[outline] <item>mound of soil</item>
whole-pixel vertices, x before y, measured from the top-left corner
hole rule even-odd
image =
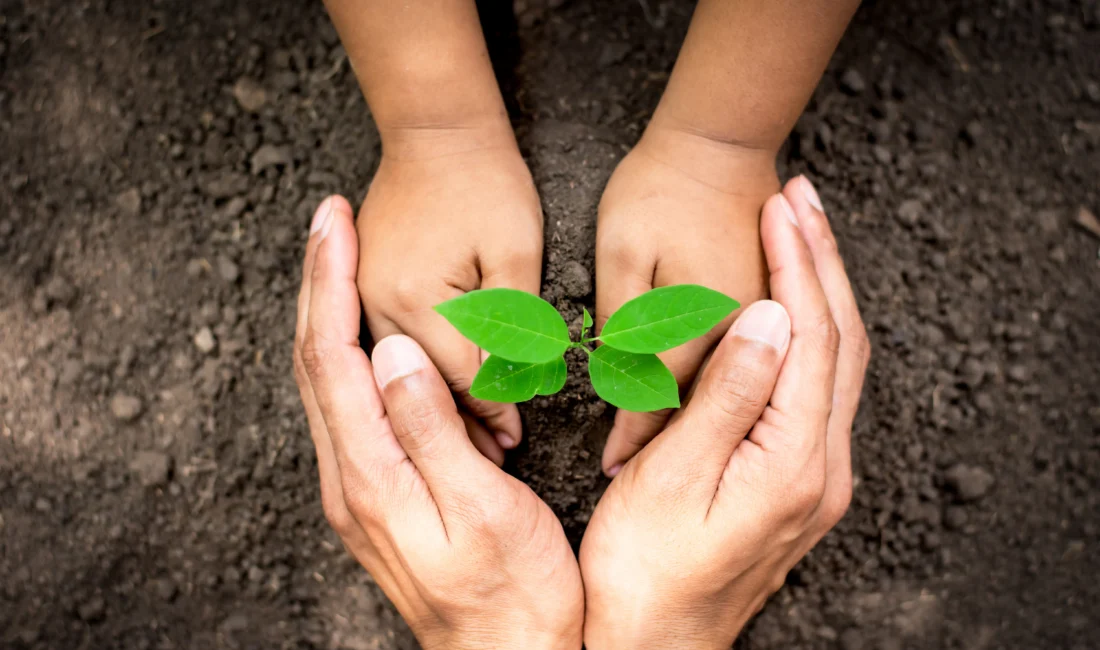
[[[416,643],[384,597],[323,522],[312,448],[290,370],[294,298],[311,209],[330,192],[361,198],[379,155],[378,136],[320,2],[2,0],[0,4],[0,459],[0,646],[7,648],[413,648]],[[1076,222],[1100,211],[1100,5],[1094,0],[866,1],[781,158],[783,174],[807,172],[823,189],[876,350],[854,436],[855,496],[849,515],[799,567],[739,643],[746,648],[1093,648],[1100,645],[1100,298],[1099,232]],[[483,11],[495,63],[544,203],[547,245],[543,295],[571,317],[591,306],[595,207],[609,173],[641,131],[662,90],[691,14],[683,0],[601,3],[522,0]],[[597,464],[612,414],[592,393],[577,357],[566,391],[524,408],[530,435],[509,466],[550,503],[576,543],[605,485]]]

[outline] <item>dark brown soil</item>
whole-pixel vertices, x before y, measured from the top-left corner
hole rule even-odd
[[[0,583],[0,648],[408,648],[416,645],[395,612],[327,529],[320,506],[314,457],[289,366],[295,295],[310,209],[330,191],[361,199],[379,154],[378,138],[320,2],[0,0]],[[1095,0],[896,0],[865,3],[781,159],[784,174],[807,171],[823,188],[876,349],[854,438],[856,494],[848,517],[790,576],[786,587],[744,634],[744,648],[1097,648],[1100,639],[1100,238],[1073,223],[1080,207],[1100,213],[1100,4]],[[498,69],[545,205],[547,237],[544,295],[573,317],[594,300],[560,278],[572,261],[592,270],[595,207],[605,179],[641,130],[659,95],[689,19],[690,4],[676,0],[536,3],[523,0],[516,20],[507,6],[484,10]],[[604,486],[597,460],[612,415],[576,375],[565,392],[524,409],[531,435],[509,465],[553,506],[576,542]]]

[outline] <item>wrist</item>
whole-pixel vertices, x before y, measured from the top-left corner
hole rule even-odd
[[[663,597],[647,597],[656,587],[647,587],[634,582],[629,592],[620,591],[609,599],[588,598],[585,615],[584,641],[586,650],[662,650],[668,648],[691,650],[728,650],[752,614],[743,607],[738,607],[720,597],[671,601]],[[667,584],[663,588],[667,593]]]
[[[666,110],[659,105],[645,131],[653,131],[679,134],[686,137],[690,136],[715,148],[724,149],[739,155],[775,158],[784,138],[779,138],[766,134],[756,134],[746,133],[712,124],[690,117],[684,118],[670,109]]]
[[[645,621],[636,625],[627,625],[601,626],[600,632],[586,633],[584,639],[586,650],[663,650],[669,648],[676,648],[682,650],[725,650],[730,648],[736,638],[736,634],[730,636],[719,631],[729,623],[723,620],[722,625],[707,625],[687,619],[677,622],[662,619]]]
[[[496,621],[492,623],[494,629],[478,626],[462,631],[454,630],[442,635],[417,635],[426,650],[579,650],[582,646],[582,635],[579,626],[574,629],[549,630],[534,629],[520,625],[511,627],[507,621]]]
[[[414,123],[410,121],[399,125],[389,125],[379,124],[383,157],[394,161],[418,161],[488,151],[494,151],[519,157],[520,153],[510,124],[505,116],[484,115],[474,117],[444,121]]]
[[[654,117],[635,148],[639,153],[675,169],[701,183],[724,193],[740,195],[757,194],[762,206],[766,198],[778,191],[780,186],[776,169],[777,149],[750,143],[744,143],[715,136],[709,132],[678,123]]]

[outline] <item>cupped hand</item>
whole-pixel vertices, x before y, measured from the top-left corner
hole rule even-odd
[[[538,195],[508,124],[483,127],[414,129],[387,133],[382,160],[361,209],[357,227],[362,252],[357,281],[371,335],[376,341],[394,334],[408,334],[423,347],[461,403],[468,432],[476,447],[499,465],[503,460],[503,450],[517,445],[523,432],[517,407],[472,399],[468,391],[482,361],[481,351],[432,310],[435,305],[477,288],[509,287],[537,294],[540,287],[543,223]]]
[[[760,210],[767,198],[778,190],[774,153],[742,148],[652,124],[636,147],[622,160],[610,180],[600,203],[596,248],[597,286],[597,322],[600,326],[620,305],[652,288],[676,284],[700,284],[724,293],[746,305],[767,295],[767,280],[759,233]],[[612,476],[665,426],[671,411],[647,413],[618,412],[601,461],[604,471]],[[709,334],[660,355],[683,388],[692,382],[703,361],[733,320],[732,316]]]
[[[621,470],[598,504],[583,539],[580,558],[586,593],[585,643],[587,648],[728,648],[744,624],[783,583],[788,570],[844,515],[851,497],[850,433],[869,356],[867,337],[832,232],[809,183],[800,176],[764,205],[760,232],[770,273],[771,300],[758,302],[746,308],[722,340],[700,376],[690,400],[665,429]]]
[[[371,362],[359,345],[360,302],[356,285],[356,270],[362,268],[350,204],[339,196],[328,199],[318,211],[307,248],[300,295],[294,353],[296,376],[316,448],[325,514],[350,551],[387,594],[425,648],[580,648],[584,596],[576,559],[553,512],[527,486],[504,473],[474,447],[445,381],[418,343],[404,335],[387,336],[376,344]]]

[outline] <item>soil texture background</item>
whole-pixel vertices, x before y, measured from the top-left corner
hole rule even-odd
[[[369,577],[344,552],[322,515],[314,454],[293,380],[290,353],[301,258],[313,207],[330,192],[361,200],[379,156],[379,140],[338,40],[319,1],[232,2],[225,0],[0,0],[0,649],[332,649],[415,648],[415,640]],[[1100,5],[1096,0],[865,1],[780,159],[781,176],[806,172],[821,187],[876,349],[853,439],[855,495],[847,517],[799,566],[737,644],[748,649],[1100,648],[1100,229],[1087,224],[1100,209]],[[644,127],[668,76],[693,8],[682,0],[519,0],[483,7],[491,51],[547,216],[543,295],[573,319],[594,303],[592,279],[596,205],[607,177]],[[598,460],[613,414],[587,387],[583,358],[572,359],[567,390],[524,407],[529,436],[507,465],[553,506],[576,544],[604,487]]]

